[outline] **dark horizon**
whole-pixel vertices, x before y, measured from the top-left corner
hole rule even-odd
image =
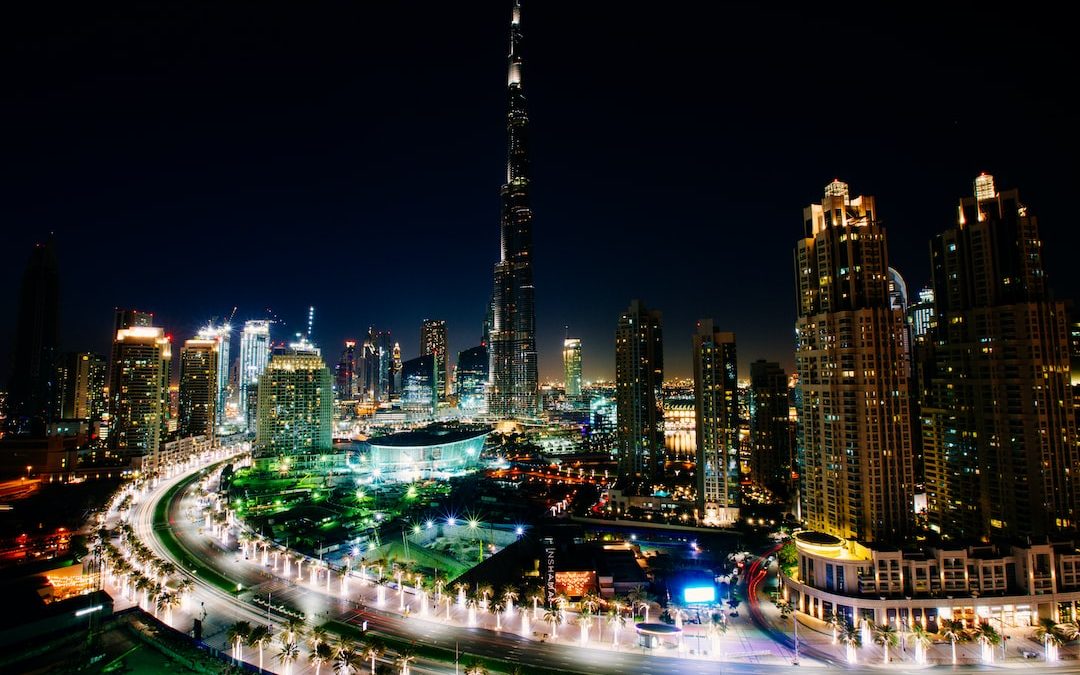
[[[0,379],[10,374],[19,282],[33,244],[55,231],[61,292],[60,348],[107,353],[114,306],[149,310],[179,345],[211,317],[264,318],[266,306],[288,323],[275,340],[305,329],[307,305],[316,305],[315,339],[332,367],[346,338],[361,338],[369,325],[391,330],[407,359],[417,354],[422,319],[447,319],[451,355],[478,343],[499,245],[499,192],[505,160],[505,56],[510,4],[354,7],[336,3],[233,5],[161,2],[66,10],[26,7],[4,28],[6,63],[20,66],[2,96],[8,151],[0,203],[6,228],[0,332]],[[524,79],[530,114],[538,339],[541,380],[561,379],[560,347],[565,325],[582,340],[585,379],[613,376],[616,319],[635,297],[663,313],[667,377],[688,376],[693,322],[705,317],[736,333],[741,378],[758,357],[793,365],[795,309],[792,251],[802,232],[801,212],[835,176],[849,183],[853,194],[875,194],[889,237],[890,258],[913,294],[929,280],[928,239],[954,224],[957,204],[982,170],[995,175],[999,191],[1014,188],[1038,218],[1051,285],[1059,298],[1076,298],[1080,285],[1066,267],[1079,236],[1068,226],[1077,142],[1065,85],[1076,56],[1060,19],[1032,8],[951,16],[912,7],[824,13],[812,7],[673,6],[660,15],[641,8],[526,2]]]

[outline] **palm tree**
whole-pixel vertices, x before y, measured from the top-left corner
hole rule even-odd
[[[841,620],[836,613],[830,611],[825,613],[824,620],[826,627],[830,628],[832,635],[832,644],[837,644],[837,630],[840,625]]]
[[[857,663],[857,649],[862,643],[861,632],[853,623],[845,621],[840,628],[839,637],[840,643],[844,645],[846,649],[848,663]]]
[[[1002,642],[1002,637],[995,628],[987,622],[979,625],[976,631],[976,639],[979,643],[981,647],[983,661],[989,664],[993,662],[994,647],[998,645]]]
[[[1051,619],[1046,618],[1039,621],[1034,630],[1035,639],[1044,642],[1045,658],[1048,662],[1057,660],[1057,648],[1063,644],[1065,640],[1059,625]]]
[[[512,611],[514,603],[519,599],[520,595],[516,588],[509,584],[502,589],[501,598],[507,609],[508,610]]]
[[[410,671],[409,665],[416,661],[416,657],[412,650],[408,649],[403,649],[398,655],[394,662],[395,667],[399,668],[400,675],[409,675]]]
[[[329,644],[322,642],[316,645],[310,653],[307,660],[316,667],[315,675],[319,675],[322,665],[330,661],[333,656],[332,650]]]
[[[465,664],[464,671],[464,675],[488,675],[489,672],[482,662],[474,658]]]
[[[491,603],[490,609],[496,618],[496,630],[502,630],[501,621],[501,617],[502,613],[505,609],[505,605],[500,601],[496,600]]]
[[[321,644],[327,643],[328,637],[328,632],[321,626],[316,626],[311,629],[308,634],[308,645],[314,650],[318,648]]]
[[[476,593],[480,598],[480,607],[485,610],[488,609],[488,597],[493,594],[493,587],[489,584],[479,584]]]
[[[301,638],[305,624],[304,620],[293,617],[286,620],[284,635],[284,641],[287,642],[295,643]]]
[[[546,595],[542,589],[537,589],[529,594],[528,599],[533,603],[533,619],[537,619],[538,605],[546,602]]]
[[[363,648],[362,653],[362,657],[370,662],[370,673],[374,675],[376,668],[376,659],[380,658],[385,652],[385,647],[381,640],[373,637],[368,639]]]
[[[956,643],[964,641],[967,635],[963,622],[959,620],[943,619],[940,623],[939,635],[944,639],[950,640],[952,652],[952,664],[956,666],[957,662]]]
[[[871,629],[874,643],[883,648],[883,664],[889,663],[889,649],[897,646],[899,642],[896,628],[887,622],[883,624],[873,624]]]
[[[1058,624],[1056,627],[1061,638],[1066,642],[1074,640],[1080,637],[1080,626],[1076,623],[1072,621],[1068,621]]]
[[[251,627],[249,623],[245,621],[239,621],[230,626],[227,632],[227,637],[229,641],[233,646],[233,658],[238,662],[242,660],[242,645],[247,639],[251,632]]]
[[[291,674],[291,665],[299,657],[299,648],[295,642],[289,641],[283,641],[277,656],[278,661],[284,666],[286,675]]]
[[[613,645],[618,646],[618,634],[621,627],[625,625],[626,621],[625,617],[617,609],[613,608],[608,612],[607,621],[613,632]]]
[[[579,603],[581,607],[588,609],[591,614],[596,614],[598,608],[601,600],[596,594],[588,593],[581,598]]]
[[[453,585],[453,587],[458,597],[459,603],[462,602],[464,594],[468,590],[468,585],[463,582],[458,582]]]
[[[352,672],[355,672],[359,655],[348,642],[338,645],[334,659],[334,672],[341,673],[347,675]]]
[[[913,640],[915,647],[915,659],[917,664],[925,664],[927,651],[933,643],[933,636],[920,624],[916,623],[912,630]]]
[[[706,633],[709,637],[711,644],[712,650],[715,654],[719,652],[719,640],[728,630],[728,626],[723,616],[720,612],[712,612],[705,627]]]
[[[270,638],[269,629],[263,625],[257,625],[252,629],[247,638],[248,645],[259,649],[259,670],[263,671],[263,655],[264,649]]]
[[[557,636],[557,626],[563,622],[563,617],[560,610],[553,608],[549,608],[545,610],[544,621],[551,624],[552,628],[552,636],[553,638]]]

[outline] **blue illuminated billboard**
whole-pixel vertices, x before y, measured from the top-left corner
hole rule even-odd
[[[716,602],[716,590],[714,585],[707,586],[693,586],[684,588],[683,594],[685,604],[700,603],[712,603]]]

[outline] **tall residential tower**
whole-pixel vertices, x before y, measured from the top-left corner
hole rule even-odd
[[[722,332],[713,327],[713,320],[700,320],[692,340],[695,394],[695,404],[697,501],[699,518],[706,525],[729,525],[738,520],[740,499],[738,386],[735,335],[731,332]]]
[[[1080,496],[1080,458],[1070,370],[1069,326],[1066,303],[1054,299],[1047,285],[1037,221],[1015,190],[997,192],[991,175],[976,178],[974,194],[960,201],[957,225],[934,238],[931,247],[934,298],[936,314],[928,373],[927,404],[922,411],[928,514],[931,527],[946,535],[960,538],[1035,537],[1076,529]]]
[[[646,309],[641,300],[634,300],[627,311],[620,316],[616,336],[616,386],[618,467],[620,482],[629,492],[640,491],[662,478],[665,459],[664,450],[663,399],[663,345],[660,312]]]
[[[506,182],[501,188],[500,261],[495,265],[490,338],[491,384],[489,395],[489,413],[502,418],[532,417],[538,410],[538,362],[535,331],[535,311],[532,251],[532,213],[529,196],[530,187],[527,136],[528,120],[522,83],[521,20],[520,0],[515,0],[511,20],[508,83],[509,104],[507,117],[508,147]]]
[[[802,462],[802,508],[808,528],[836,536],[866,542],[901,542],[910,531],[913,518],[913,449],[910,423],[909,370],[903,311],[891,303],[886,238],[872,196],[850,197],[847,184],[836,181],[827,186],[822,202],[804,209],[805,237],[796,244],[795,255],[797,286],[797,343],[796,362],[802,394],[799,437]]]

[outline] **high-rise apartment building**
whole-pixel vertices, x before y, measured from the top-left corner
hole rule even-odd
[[[20,290],[11,373],[8,383],[8,423],[16,431],[44,435],[45,423],[49,418],[56,401],[55,382],[58,338],[59,296],[59,270],[51,236],[44,244],[35,245],[24,273]]]
[[[171,367],[171,343],[162,328],[142,325],[117,330],[112,349],[109,385],[111,424],[109,435],[110,445],[117,450],[139,454],[156,452],[160,443],[167,433],[170,416],[169,390]]]
[[[210,338],[197,338],[186,340],[181,350],[180,364],[179,400],[178,405],[179,417],[178,430],[181,437],[200,436],[213,437],[217,427],[218,413],[217,405],[219,392],[217,379],[219,371],[220,345],[219,339],[215,336]]]
[[[448,340],[447,328],[445,320],[424,319],[421,328],[420,356],[434,355],[436,359],[436,375],[438,379],[437,386],[440,402],[445,402],[451,393],[449,371],[449,363],[447,350]]]
[[[616,333],[616,378],[617,448],[620,483],[630,492],[646,489],[663,476],[665,457],[664,448],[663,393],[663,344],[660,312],[648,310],[640,300],[633,300],[627,311],[621,315]]]
[[[728,525],[738,520],[740,497],[738,385],[735,334],[717,330],[710,319],[698,321],[692,344],[695,397],[696,471],[698,516],[701,522],[708,525]]]
[[[582,373],[581,339],[566,337],[563,346],[564,385],[567,399],[581,397]]]
[[[1069,322],[1065,302],[1054,300],[1047,286],[1037,220],[1015,190],[997,192],[992,176],[984,175],[975,180],[975,195],[961,199],[957,226],[937,235],[930,246],[936,314],[927,406],[922,413],[928,514],[931,527],[949,536],[971,538],[994,536],[1041,536],[1077,528],[1080,464],[1070,367]]]
[[[802,397],[798,440],[803,467],[801,476],[802,512],[809,528],[836,536],[866,542],[903,542],[913,522],[913,448],[910,423],[909,369],[903,313],[891,305],[886,234],[879,221],[873,196],[850,197],[847,185],[836,180],[827,187],[823,201],[804,209],[805,237],[795,245],[798,313],[796,361]]]
[[[486,391],[489,378],[489,360],[488,351],[485,346],[481,345],[463,351],[458,354],[455,376],[455,385],[459,408],[465,415],[478,415],[487,413],[487,404]]]
[[[507,121],[508,149],[506,181],[501,189],[500,260],[495,266],[489,351],[491,380],[489,392],[489,413],[500,418],[533,417],[538,409],[538,361],[535,330],[535,299],[533,273],[532,227],[533,214],[530,205],[530,178],[527,141],[528,117],[522,83],[521,12],[520,2],[515,0],[511,19],[508,83],[508,110]]]
[[[64,419],[100,420],[107,409],[107,403],[105,399],[105,387],[107,364],[103,356],[91,353],[67,353],[60,358],[56,376],[58,408],[57,417]]]
[[[258,382],[269,361],[271,347],[270,320],[250,320],[245,322],[241,334],[239,364],[239,398],[239,414],[245,418],[248,430],[254,429],[255,421],[252,414],[257,408],[249,398],[257,398]]]
[[[291,455],[329,451],[332,447],[332,409],[333,403],[332,376],[321,356],[320,351],[307,342],[303,340],[274,350],[258,382],[258,401],[256,451],[260,456]]]
[[[750,364],[750,466],[752,478],[782,498],[790,498],[793,487],[791,479],[794,463],[793,451],[794,429],[790,417],[788,375],[778,362],[758,360]]]
[[[197,339],[213,340],[217,343],[218,363],[218,369],[216,375],[216,417],[219,423],[224,421],[226,408],[229,396],[229,371],[231,367],[230,350],[231,326],[227,324],[217,325],[211,323],[199,330],[197,334]]]

